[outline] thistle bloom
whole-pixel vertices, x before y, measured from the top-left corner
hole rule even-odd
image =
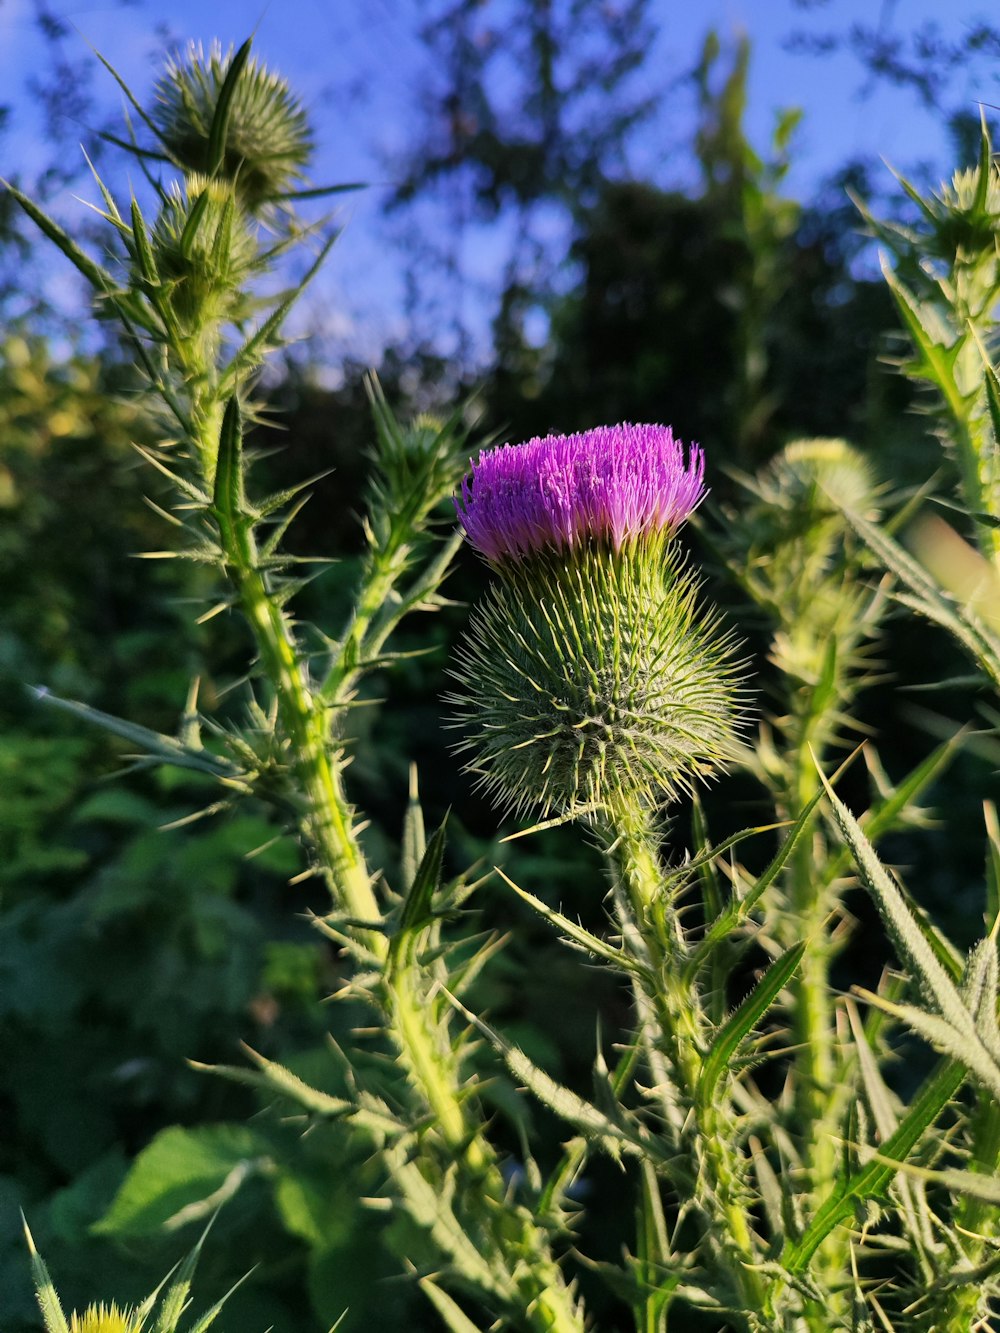
[[[486,557],[498,575],[471,621],[453,673],[460,687],[450,698],[467,738],[459,747],[471,753],[470,768],[499,803],[519,811],[539,806],[543,815],[611,813],[618,819],[677,794],[724,761],[731,748],[740,689],[729,638],[716,632],[716,620],[697,614],[697,584],[680,557],[673,536],[704,495],[703,456],[695,446],[686,451],[665,425],[624,425],[506,446],[480,454],[455,506],[469,541]]]
[[[609,541],[617,552],[625,541],[651,531],[675,532],[704,496],[704,460],[700,449],[693,445],[685,464],[684,449],[668,426],[625,424],[601,427],[581,434],[535,438],[521,445],[507,445],[482,454],[464,481],[455,507],[468,539],[491,563],[526,556],[545,549],[572,549],[588,537]]]

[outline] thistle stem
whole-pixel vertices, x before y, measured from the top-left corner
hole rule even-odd
[[[763,1309],[764,1288],[755,1269],[760,1260],[748,1219],[748,1200],[741,1185],[742,1166],[735,1146],[736,1128],[726,1103],[712,1099],[707,1103],[697,1095],[707,1042],[706,1020],[696,993],[681,980],[687,947],[659,859],[656,840],[648,815],[630,811],[614,820],[606,832],[608,853],[616,873],[614,899],[625,947],[638,952],[656,981],[648,988],[636,978],[633,989],[646,1053],[680,1157],[692,1169],[676,1174],[671,1183],[707,1216],[706,1250],[713,1258],[724,1286],[738,1297],[738,1307],[748,1312]]]

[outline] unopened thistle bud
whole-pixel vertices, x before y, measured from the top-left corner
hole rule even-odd
[[[222,164],[214,163],[213,124],[233,55],[214,43],[207,56],[199,45],[191,44],[184,55],[172,59],[157,87],[153,120],[165,149],[185,172],[206,174],[215,171],[233,185],[244,207],[253,214],[300,182],[313,150],[312,135],[305,112],[285,81],[251,58],[240,71],[229,106]]]
[[[498,576],[472,619],[453,674],[460,686],[451,697],[466,738],[461,747],[472,755],[469,766],[497,802],[516,811],[537,807],[544,816],[602,811],[618,813],[668,800],[723,763],[732,749],[740,689],[730,641],[696,606],[697,583],[680,558],[673,536],[704,495],[702,452],[693,446],[687,452],[664,425],[623,425],[508,445],[481,454],[463,483],[455,508],[469,541],[487,560]]]
[[[199,176],[189,176],[182,187],[176,184],[166,193],[152,232],[152,250],[159,280],[184,332],[197,331],[208,323],[243,318],[250,311],[245,289],[258,261],[258,246],[244,211],[226,182]]]

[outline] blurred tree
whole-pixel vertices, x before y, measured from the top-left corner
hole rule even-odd
[[[435,273],[447,277],[456,347],[465,362],[473,351],[465,301],[473,293],[476,242],[488,228],[492,245],[506,245],[505,288],[530,290],[537,296],[549,289],[568,225],[594,204],[609,176],[627,174],[632,133],[655,113],[663,90],[640,77],[656,36],[650,0],[426,0],[420,38],[427,52],[413,143],[393,169],[400,182],[388,204],[391,211],[407,210],[407,242],[433,260]],[[413,310],[425,308],[431,293],[411,267]],[[444,226],[419,225],[420,212],[431,208]]]
[[[844,186],[865,187],[856,170],[835,181],[813,207],[802,207],[779,192],[789,167],[796,113],[783,113],[777,120],[770,157],[760,156],[748,142],[743,123],[750,50],[744,39],[725,61],[716,38],[708,38],[696,73],[700,114],[695,143],[701,181],[693,192],[664,191],[648,181],[606,181],[594,206],[583,213],[570,255],[581,280],[572,292],[551,302],[551,342],[542,348],[529,339],[519,315],[533,294],[508,288],[496,327],[498,364],[490,391],[495,418],[510,422],[514,437],[620,419],[669,420],[683,437],[709,442],[715,454],[752,466],[793,435],[848,433],[861,442],[883,437],[885,409],[906,407],[910,390],[873,373],[883,331],[894,319],[883,284],[854,276],[862,236]]]
[[[832,25],[838,15],[830,0],[792,0],[792,7],[812,17],[830,10],[831,24],[826,30],[793,26],[786,43],[791,50],[818,59],[846,51],[855,57],[866,75],[858,94],[864,100],[879,84],[888,83],[911,92],[924,107],[934,110],[949,126],[961,161],[975,161],[979,142],[979,103],[998,103],[996,67],[1000,49],[1000,29],[986,17],[974,18],[965,11],[948,12],[943,6],[935,17],[917,20],[896,0],[880,5],[876,21],[855,20],[847,27]]]

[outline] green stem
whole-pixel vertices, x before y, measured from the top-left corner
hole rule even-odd
[[[725,1287],[736,1292],[741,1310],[760,1311],[766,1290],[755,1268],[761,1260],[748,1219],[748,1196],[741,1183],[742,1165],[736,1145],[736,1129],[728,1104],[717,1098],[705,1106],[697,1094],[706,1046],[706,1022],[697,994],[682,981],[687,946],[673,904],[668,900],[665,880],[648,816],[630,812],[616,819],[607,833],[609,852],[618,875],[615,901],[624,940],[629,943],[637,936],[656,985],[648,991],[637,981],[636,1002],[653,1076],[660,1082],[662,1072],[664,1090],[677,1089],[680,1105],[667,1096],[668,1123],[678,1136],[678,1159],[690,1165],[672,1183],[709,1217],[710,1228],[705,1237],[706,1250],[725,1273]]]
[[[800,838],[789,868],[790,909],[786,945],[803,938],[808,944],[791,987],[793,996],[792,1019],[795,1047],[795,1118],[805,1174],[806,1192],[815,1207],[833,1191],[837,1177],[834,1021],[829,978],[830,955],[827,889],[817,852],[817,834]],[[813,1262],[827,1300],[823,1303],[804,1301],[804,1314],[811,1333],[826,1333],[833,1315],[843,1313],[843,1290],[848,1261],[845,1234],[837,1229],[826,1237]],[[815,755],[823,752],[825,736],[819,735],[825,716],[813,713],[811,697],[798,720],[799,742],[794,754],[789,812],[797,814],[815,797],[819,784]]]

